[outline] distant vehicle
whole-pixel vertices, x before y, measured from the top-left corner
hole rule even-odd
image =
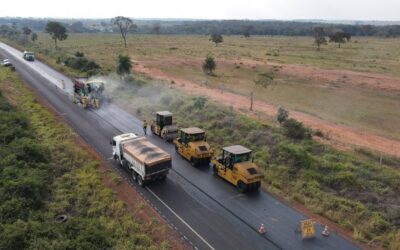
[[[141,187],[145,186],[146,182],[154,180],[164,180],[172,167],[172,160],[171,156],[160,148],[152,144],[144,137],[139,137],[132,133],[126,133],[128,134],[123,134],[113,137],[111,142],[113,150],[113,158],[120,163],[120,165],[132,172],[132,177]]]
[[[1,61],[1,65],[5,67],[8,67],[12,65],[9,59],[5,59]]]
[[[192,166],[208,166],[210,162],[211,158],[213,154],[213,151],[208,143],[207,144],[206,138],[205,131],[201,129],[196,127],[190,128],[184,128],[179,130],[179,137],[173,141],[175,148],[176,152],[186,159],[190,162]]]
[[[151,125],[151,132],[159,136],[166,141],[172,141],[178,137],[178,130],[177,126],[173,125],[172,113],[168,111],[160,111],[156,113],[156,120],[153,121]]]
[[[35,56],[34,52],[26,51],[24,51],[23,54],[23,58],[28,61],[33,61],[35,60]]]
[[[9,68],[13,71],[15,71],[15,67],[14,66],[10,61],[9,59],[5,59],[1,61],[0,60],[0,65],[4,67],[8,67]]]
[[[239,145],[236,145],[223,148],[222,156],[212,160],[210,164],[213,169],[215,175],[219,176],[237,187],[240,192],[245,192],[251,190],[255,190],[260,188],[263,175],[257,166],[253,162],[251,156],[252,151],[244,146]]]

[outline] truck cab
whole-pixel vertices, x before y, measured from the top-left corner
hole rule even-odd
[[[113,137],[113,138],[111,142],[113,153],[113,158],[118,161],[119,161],[122,166],[121,157],[121,142],[124,141],[128,141],[138,137],[138,136],[132,133],[125,133],[127,134],[123,134]]]
[[[184,128],[179,130],[179,137],[174,140],[175,148],[176,152],[189,161],[191,165],[196,166],[209,165],[211,158],[213,154],[213,151],[208,143],[207,144],[205,131],[201,129],[196,127],[190,128]]]
[[[23,54],[23,58],[28,61],[33,61],[35,60],[35,56],[34,52],[28,51],[24,51]]]
[[[239,145],[233,145],[235,146],[224,147],[222,150],[222,155],[217,158],[212,160],[210,165],[212,166],[215,175],[219,176],[237,187],[240,192],[244,192],[257,189],[261,186],[261,182],[263,178],[263,175],[257,166],[253,163],[251,154],[253,154],[251,150],[243,146]]]

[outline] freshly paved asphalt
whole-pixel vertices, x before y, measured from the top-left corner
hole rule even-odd
[[[173,170],[169,175],[167,181],[152,183],[145,188],[139,188],[130,178],[129,173],[122,169],[110,159],[112,152],[109,142],[113,135],[128,132],[132,132],[142,136],[141,121],[113,104],[104,104],[98,111],[87,111],[71,102],[72,84],[69,78],[39,61],[31,62],[23,61],[21,52],[5,44],[0,43],[0,57],[9,58],[16,68],[17,72],[32,89],[56,111],[60,114],[69,125],[89,144],[103,157],[109,162],[110,167],[121,174],[164,218],[193,248],[206,249],[359,249],[355,245],[332,232],[329,237],[321,237],[322,225],[316,224],[316,238],[309,240],[302,240],[300,234],[295,232],[298,223],[306,217],[262,191],[246,194],[241,194],[232,186],[221,179],[214,176],[209,168],[194,168],[175,153],[173,146],[164,142],[156,136],[148,135],[149,140],[171,154],[173,159]],[[263,235],[258,234],[256,229],[264,222],[267,233]],[[66,90],[61,89],[61,79],[66,83]]]

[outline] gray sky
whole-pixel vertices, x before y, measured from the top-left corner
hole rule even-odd
[[[0,7],[0,16],[39,17],[84,18],[107,18],[121,15],[136,18],[185,18],[208,19],[316,19],[339,20],[400,20],[400,0],[110,0],[106,1],[100,0],[2,0]]]

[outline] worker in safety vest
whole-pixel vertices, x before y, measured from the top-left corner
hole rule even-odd
[[[143,122],[143,125],[144,135],[147,135],[147,123],[145,119]]]
[[[95,100],[95,106],[97,110],[99,107],[99,100],[97,97]]]
[[[86,96],[82,96],[81,100],[82,104],[82,106],[85,110],[87,107],[87,97]]]

